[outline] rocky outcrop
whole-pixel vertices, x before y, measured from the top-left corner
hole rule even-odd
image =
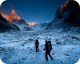
[[[22,30],[23,31],[31,31],[32,29],[32,28],[28,26],[24,26]]]
[[[0,13],[0,32],[4,32],[12,30],[16,31],[20,31],[20,30],[17,26],[13,24],[8,22],[5,18],[4,19]]]
[[[24,24],[22,25],[26,25],[26,24],[25,20],[21,19],[18,21],[18,22],[19,25]]]
[[[25,20],[21,19],[19,20],[15,19],[10,23],[12,23],[16,25],[26,25],[26,24]]]
[[[43,27],[47,26],[49,24],[47,23],[40,23],[39,25]]]

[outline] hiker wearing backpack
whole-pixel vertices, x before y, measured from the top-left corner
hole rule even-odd
[[[51,41],[49,41],[47,42],[46,40],[45,49],[42,50],[46,50],[45,57],[47,62],[48,60],[48,54],[51,59],[52,61],[53,59],[51,55],[50,56],[51,49],[52,51],[52,46]]]
[[[36,53],[39,51],[38,46],[39,48],[39,44],[38,40],[35,41]]]

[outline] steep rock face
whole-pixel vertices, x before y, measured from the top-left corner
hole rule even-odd
[[[48,28],[46,29],[51,28],[55,26],[59,28],[63,26],[63,27],[67,26],[65,27],[80,27],[80,9],[79,5],[76,1],[70,0],[69,0],[66,2],[60,7],[58,9],[56,12],[55,18],[52,20],[53,21],[49,23],[47,27]],[[50,24],[51,24],[51,25],[50,26]]]
[[[74,1],[73,1],[69,2],[69,3],[65,8],[64,10],[63,8],[63,11],[67,9],[67,11],[71,11],[67,13],[70,14],[68,15],[69,16],[64,19],[64,22],[70,23],[68,24],[71,25],[75,27],[80,27],[80,8],[78,3]]]
[[[75,10],[73,8],[77,6],[79,7],[78,3],[72,0],[69,0],[66,2],[61,6],[57,9],[55,17],[56,18],[62,19],[64,16],[65,18],[69,16],[69,12],[70,13]]]
[[[1,16],[1,13],[0,16],[0,32],[5,32],[9,30],[20,31],[20,29],[15,25],[10,23],[5,19]]]
[[[56,13],[56,17],[57,17],[61,18],[60,14],[64,8],[65,7],[66,7],[69,1],[66,2],[61,6],[57,9]]]
[[[64,5],[65,3],[58,9],[56,13],[56,18],[60,19],[64,18],[64,22],[67,22],[65,21],[69,22],[73,21],[79,17],[80,13],[80,9],[79,5],[76,1],[70,0],[68,0],[66,3],[66,5],[65,7]],[[63,5],[64,7],[62,8],[61,8]],[[63,10],[58,10],[61,9]]]

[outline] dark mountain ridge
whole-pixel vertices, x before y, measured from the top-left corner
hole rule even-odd
[[[49,23],[46,29],[55,28],[53,27],[58,28],[62,28],[75,27],[80,27],[80,9],[79,5],[76,1],[72,0],[68,0],[68,1],[63,4],[63,5],[58,8],[56,12],[55,17],[52,21],[52,22]]]
[[[20,30],[15,24],[9,23],[5,18],[4,19],[0,13],[0,32],[4,32],[12,30],[15,31],[20,31]]]

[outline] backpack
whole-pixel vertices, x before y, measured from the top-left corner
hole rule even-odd
[[[38,46],[38,41],[36,41],[36,46]]]
[[[52,50],[52,45],[50,40],[48,43],[48,50]]]

